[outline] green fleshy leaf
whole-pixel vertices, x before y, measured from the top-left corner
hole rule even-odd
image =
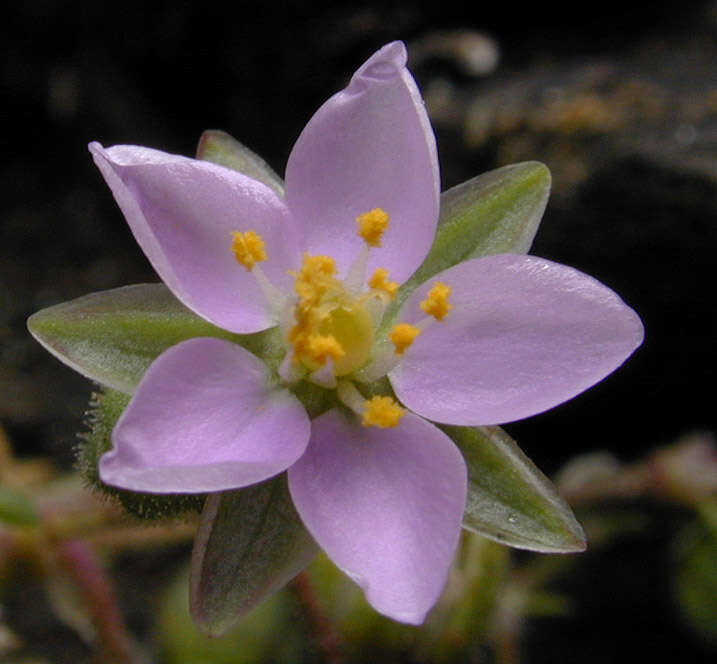
[[[100,457],[112,448],[111,433],[117,421],[129,402],[130,396],[121,392],[105,388],[100,392],[93,394],[87,414],[88,431],[81,435],[76,452],[77,459],[76,464],[81,475],[91,488],[119,501],[128,512],[138,518],[146,520],[158,520],[176,517],[187,512],[199,512],[203,507],[205,496],[196,494],[157,494],[128,491],[104,484],[99,476],[98,465]]]
[[[63,362],[83,375],[111,388],[131,394],[151,362],[166,349],[186,339],[204,336],[226,339],[239,344],[270,362],[278,363],[280,350],[274,338],[276,329],[249,335],[235,335],[215,326],[196,315],[179,302],[163,284],[139,284],[91,294],[41,310],[29,318],[28,327],[33,336],[50,352]]]
[[[265,598],[283,586],[310,563],[318,549],[296,512],[289,494],[285,474],[265,482],[237,491],[212,494],[207,499],[194,545],[190,586],[190,605],[193,618],[198,627],[208,635],[217,636],[222,634]]]
[[[494,540],[513,547],[548,553],[564,553],[583,551],[586,545],[584,533],[569,507],[557,493],[553,485],[525,455],[508,434],[498,427],[470,427],[442,426],[443,430],[453,439],[462,451],[468,467],[469,486],[463,526],[467,529]]]
[[[12,526],[33,526],[39,524],[39,518],[36,510],[31,500],[24,495],[18,492],[4,487],[0,487],[0,522]]]
[[[225,132],[218,130],[205,130],[200,138],[196,154],[197,159],[206,160],[233,169],[265,184],[274,190],[282,198],[284,194],[283,181],[263,159]]]

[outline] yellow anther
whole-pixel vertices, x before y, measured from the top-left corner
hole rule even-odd
[[[400,420],[405,414],[405,409],[398,405],[393,398],[385,396],[375,396],[364,402],[364,408],[362,422],[362,426],[375,426],[381,428],[389,428],[397,426]]]
[[[292,273],[295,277],[295,290],[299,298],[297,309],[306,311],[316,306],[325,292],[337,284],[333,276],[336,270],[335,262],[330,256],[319,255],[313,256],[305,254],[301,269],[296,273]]]
[[[341,345],[333,335],[323,335],[313,334],[309,336],[306,350],[311,360],[322,366],[329,357],[335,362],[340,359],[345,355],[345,351]]]
[[[432,316],[437,320],[442,320],[453,307],[448,301],[451,291],[451,287],[442,282],[436,282],[427,295],[426,299],[420,303],[420,308],[427,314]]]
[[[360,215],[355,219],[359,227],[358,234],[366,243],[369,247],[381,247],[380,241],[384,232],[388,226],[389,220],[389,216],[382,208],[374,208],[368,212]]]
[[[264,242],[260,235],[253,231],[242,232],[236,231],[231,233],[233,238],[232,245],[232,249],[237,261],[250,272],[256,263],[267,259]]]
[[[382,291],[392,298],[394,297],[399,287],[397,283],[388,280],[389,271],[384,268],[377,268],[369,280],[368,284],[370,288]]]
[[[408,323],[400,323],[392,327],[390,335],[390,338],[394,345],[396,354],[402,355],[404,352],[413,342],[421,332],[421,329]]]

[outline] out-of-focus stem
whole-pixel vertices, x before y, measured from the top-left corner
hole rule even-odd
[[[57,543],[56,550],[57,561],[66,571],[76,586],[91,615],[91,619],[97,633],[98,645],[97,660],[107,664],[136,664],[137,660],[133,654],[132,645],[122,617],[112,585],[107,577],[101,564],[92,548],[81,540],[65,540]]]
[[[344,659],[339,636],[333,625],[322,611],[309,576],[306,572],[302,572],[291,582],[290,587],[293,591],[306,615],[310,628],[313,633],[316,643],[324,654],[328,664],[342,664]]]

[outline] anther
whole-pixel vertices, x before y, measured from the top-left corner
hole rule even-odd
[[[369,247],[381,247],[380,241],[384,232],[388,226],[389,220],[389,216],[382,208],[375,208],[367,212],[360,215],[355,219],[359,227],[358,234],[366,243]]]
[[[366,427],[371,426],[375,426],[381,428],[389,428],[397,426],[401,418],[405,415],[405,411],[393,398],[385,396],[374,396],[370,399],[365,401],[363,405],[363,410],[362,425]]]
[[[384,268],[377,268],[369,280],[368,284],[370,288],[381,291],[387,294],[390,298],[394,297],[398,289],[398,284],[388,279],[389,271]]]
[[[436,282],[428,293],[426,299],[420,303],[420,308],[427,314],[434,317],[437,320],[442,320],[453,307],[448,301],[451,291],[451,287],[442,282]]]
[[[422,330],[418,327],[407,323],[400,323],[392,327],[390,334],[390,338],[395,347],[395,353],[398,355],[402,355],[406,349],[410,346]]]
[[[236,231],[232,232],[232,250],[237,261],[249,271],[253,269],[255,263],[267,260],[264,242],[260,235],[252,230],[244,232]]]

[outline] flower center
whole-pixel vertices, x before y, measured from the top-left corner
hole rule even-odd
[[[388,374],[427,326],[444,319],[452,308],[449,299],[451,287],[436,281],[419,307],[427,316],[416,324],[400,323],[393,325],[386,339],[376,344],[375,333],[388,303],[397,293],[399,285],[390,280],[387,268],[377,268],[367,281],[366,270],[370,248],[381,248],[381,240],[389,224],[389,215],[379,207],[356,217],[358,233],[365,243],[342,280],[337,279],[335,261],[331,256],[305,254],[300,269],[293,273],[295,295],[281,293],[271,283],[258,264],[268,259],[263,238],[253,230],[232,232],[232,250],[238,263],[254,275],[286,335],[287,353],[278,370],[279,375],[288,383],[304,378],[327,389],[336,389],[341,402],[360,416],[363,426],[397,427],[405,411],[392,397],[378,395],[363,397],[353,381],[367,384]]]
[[[365,298],[353,296],[335,276],[336,269],[334,260],[327,256],[311,256],[306,254],[301,268],[295,275],[295,290],[298,298],[294,308],[295,325],[289,330],[288,340],[294,350],[293,361],[315,372],[331,358],[335,376],[341,376],[351,373],[365,364],[370,356],[374,340],[374,325],[372,317],[365,304]]]

